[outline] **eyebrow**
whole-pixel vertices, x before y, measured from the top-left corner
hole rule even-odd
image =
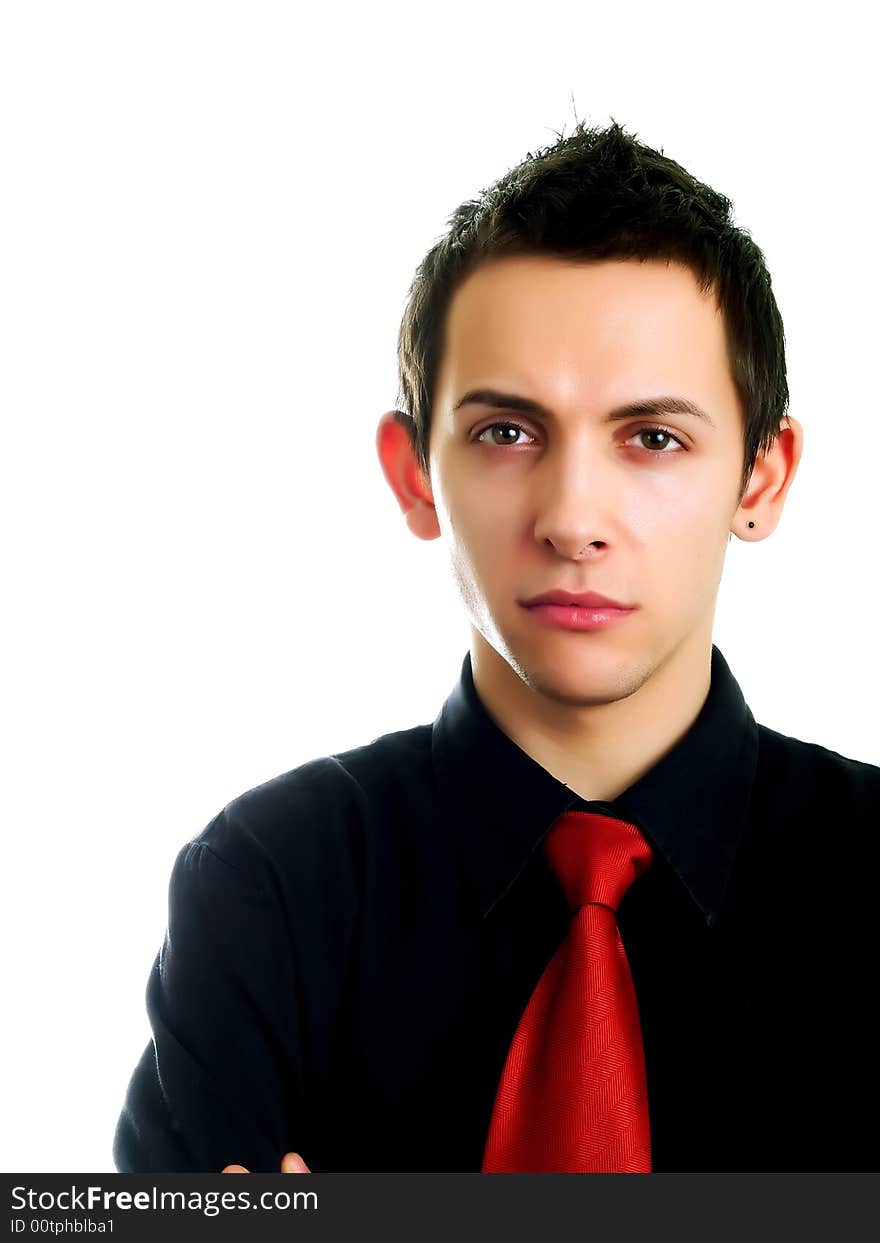
[[[694,402],[686,398],[667,395],[642,398],[615,408],[606,415],[605,422],[614,422],[636,417],[669,414],[689,415],[714,426],[713,421],[707,412]],[[456,402],[453,408],[454,412],[469,404],[479,404],[494,408],[519,412],[532,415],[543,421],[552,417],[550,410],[535,400],[489,388],[471,389]]]

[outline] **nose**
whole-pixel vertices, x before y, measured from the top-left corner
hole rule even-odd
[[[562,540],[558,536],[554,538],[547,537],[547,542],[552,545],[559,555],[565,558],[580,561],[587,561],[600,557],[606,547],[605,541],[598,539],[590,540],[580,548],[576,548],[577,541],[570,541]]]
[[[534,530],[536,541],[550,545],[563,558],[578,560],[594,559],[601,556],[607,546],[605,537],[610,509],[608,500],[603,498],[595,471],[591,471],[589,480],[582,464],[569,463],[564,469],[558,469],[553,475],[550,471],[544,481],[546,489],[539,501]]]

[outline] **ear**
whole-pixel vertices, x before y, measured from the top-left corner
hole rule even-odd
[[[750,541],[763,539],[774,531],[780,519],[787,494],[795,475],[803,450],[803,428],[797,419],[786,416],[774,443],[767,453],[759,455],[756,460],[748,486],[741,502],[736,511],[731,529],[739,538]],[[754,523],[753,529],[748,526],[750,521]]]
[[[382,415],[377,428],[376,445],[383,472],[405,515],[408,528],[419,538],[427,540],[438,538],[441,533],[430,487],[422,473],[408,431],[395,417],[397,412],[392,410]]]

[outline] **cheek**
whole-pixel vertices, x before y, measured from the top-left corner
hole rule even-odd
[[[510,506],[510,492],[508,488],[508,509],[504,512],[499,506],[496,489],[475,487],[460,495],[452,491],[444,497],[442,511],[438,506],[438,520],[457,564],[463,565],[469,562],[485,568],[500,553],[502,545],[514,537],[516,522]]]
[[[696,608],[703,605],[717,594],[722,572],[726,547],[726,535],[716,529],[716,523],[703,510],[678,536],[672,576],[680,586],[682,601],[686,606],[689,602]]]
[[[449,547],[450,555],[455,574],[461,584],[468,582],[483,583],[487,580],[498,576],[506,560],[498,539],[492,535],[491,529],[480,523],[467,523],[460,518],[453,526]]]
[[[689,599],[702,602],[717,586],[725,555],[727,527],[722,517],[717,516],[717,501],[679,499],[644,511],[638,515],[639,558],[644,572],[652,577],[660,595],[668,599],[676,598],[686,607]]]
[[[729,526],[729,515],[733,507],[728,498],[732,496],[730,480],[724,473],[714,471],[692,472],[685,487],[680,480],[672,481],[674,485],[649,495],[643,494],[634,500],[633,518],[648,539],[671,541],[693,548],[714,547],[725,539]]]

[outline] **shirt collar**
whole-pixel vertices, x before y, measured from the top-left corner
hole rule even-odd
[[[554,822],[572,806],[612,815],[637,825],[673,868],[711,926],[716,922],[746,819],[758,752],[758,728],[740,689],[719,649],[712,645],[710,690],[696,719],[684,737],[645,774],[612,802],[584,800],[514,743],[490,717],[475,689],[469,651],[463,661],[459,679],[432,726],[432,756],[439,794],[448,825],[460,847],[461,861],[484,919],[510,889]]]

